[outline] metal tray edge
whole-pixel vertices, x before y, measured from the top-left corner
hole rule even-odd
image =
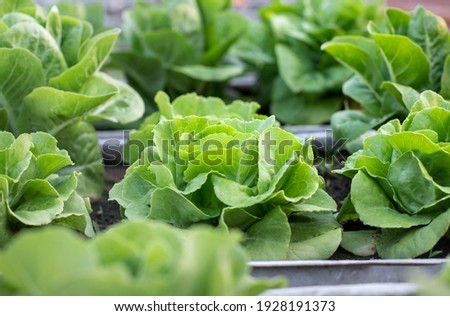
[[[298,267],[316,267],[321,266],[325,267],[336,266],[356,266],[379,265],[387,266],[392,265],[441,265],[445,263],[449,262],[449,259],[442,259],[382,259],[360,260],[311,260],[289,261],[252,261],[248,264],[253,268],[275,268]]]

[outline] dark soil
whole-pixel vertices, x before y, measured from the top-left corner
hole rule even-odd
[[[97,225],[99,230],[103,230],[112,225],[116,223],[121,221],[120,207],[116,201],[108,201],[109,192],[114,184],[119,182],[124,176],[127,167],[120,164],[116,166],[105,166],[105,185],[102,197],[99,201],[92,203],[93,212],[90,216]]]
[[[319,172],[325,180],[325,189],[328,194],[335,200],[338,205],[338,209],[341,207],[345,199],[350,191],[351,180],[350,179],[340,175],[331,173],[330,170],[324,172],[319,170]]]
[[[348,178],[338,174],[332,172],[335,170],[340,169],[344,166],[344,162],[350,155],[346,152],[327,152],[329,153],[321,152],[316,152],[316,160],[315,165],[317,169],[320,176],[322,176],[325,181],[325,189],[328,194],[335,200],[338,205],[339,210],[350,191],[351,180]]]

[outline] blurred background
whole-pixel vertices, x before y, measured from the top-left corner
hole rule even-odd
[[[427,8],[427,9],[435,14],[439,15],[446,19],[448,24],[450,21],[450,1],[448,0],[392,0],[388,0],[387,3],[388,5],[398,7],[407,10],[413,10],[416,6],[420,4]]]
[[[398,7],[407,10],[411,10],[420,4],[426,7],[428,10],[445,18],[448,24],[450,21],[450,0],[388,0],[387,5]],[[118,26],[121,21],[121,12],[126,8],[130,7],[134,1],[132,0],[117,0],[113,1],[101,0],[66,0],[63,2],[80,2],[89,3],[102,2],[107,11],[106,13],[105,24],[109,26]],[[235,8],[244,14],[251,17],[256,17],[258,8],[271,2],[270,0],[233,0],[234,6]],[[58,0],[38,0],[37,3],[47,6],[59,2]],[[149,0],[149,2],[158,2],[158,0]]]

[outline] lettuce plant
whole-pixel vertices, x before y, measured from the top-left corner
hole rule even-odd
[[[413,258],[430,251],[448,231],[450,226],[450,103],[432,91],[425,91],[412,107],[411,112],[402,125],[399,120],[391,121],[380,128],[376,134],[365,139],[364,148],[349,157],[343,169],[338,172],[352,179],[350,195],[339,215],[341,221],[359,219],[363,224],[376,228],[375,231],[350,232],[345,234],[342,246],[352,252],[371,249],[376,250],[382,258]]]
[[[181,228],[186,228],[198,223],[206,223],[225,230],[238,229],[246,233],[243,243],[253,260],[312,259],[327,258],[333,254],[340,242],[342,232],[332,213],[337,205],[323,189],[323,180],[312,165],[313,155],[310,143],[299,139],[294,135],[280,129],[274,118],[252,119],[254,108],[250,103],[244,112],[244,104],[225,106],[215,98],[202,99],[204,112],[191,101],[197,98],[192,94],[170,103],[168,97],[161,94],[159,102],[164,118],[144,132],[140,139],[148,147],[127,171],[124,179],[112,188],[110,198],[117,201],[123,209],[123,216],[130,219],[145,218],[167,222]],[[218,110],[211,118],[209,114],[215,106]],[[188,115],[195,108],[199,115]],[[145,140],[145,132],[151,138]],[[178,117],[175,113],[186,114]]]
[[[95,34],[105,30],[104,21],[105,12],[102,3],[98,2],[89,3],[77,2],[76,3],[67,1],[57,1],[55,4],[59,11],[61,15],[70,16],[74,17],[80,20],[84,20],[89,22],[92,26]]]
[[[138,160],[142,152],[145,148],[149,147],[154,135],[153,131],[156,125],[162,120],[168,120],[190,116],[198,116],[207,117],[210,121],[214,121],[218,122],[225,118],[229,119],[234,118],[246,121],[252,120],[258,118],[265,118],[267,117],[256,113],[260,107],[256,102],[245,102],[238,100],[233,101],[232,103],[227,105],[224,101],[216,97],[205,97],[199,96],[194,92],[177,97],[171,104],[169,96],[165,92],[159,91],[155,97],[155,101],[158,111],[148,116],[137,130],[132,130],[129,135],[129,139],[124,149],[123,160],[129,163],[133,163]]]
[[[85,21],[71,17],[60,15],[55,7],[46,13],[30,1],[15,1],[5,0],[0,3],[0,92],[0,119],[1,127],[10,131],[17,136],[22,132],[45,131],[57,138],[60,147],[67,150],[76,165],[66,172],[70,173],[74,169],[84,172],[79,179],[79,192],[85,196],[98,197],[103,189],[103,173],[102,158],[92,121],[107,120],[123,124],[137,119],[143,114],[144,108],[142,99],[129,86],[110,77],[99,70],[107,58],[119,34],[119,29],[114,29],[102,32],[94,36],[92,26]]]
[[[357,36],[345,36],[337,37],[323,46],[324,50],[350,69],[355,74],[343,85],[343,93],[361,105],[362,110],[348,110],[336,113],[333,117],[331,122],[336,138],[346,138],[352,141],[347,146],[350,151],[354,151],[360,147],[361,141],[361,135],[393,118],[404,119],[421,92],[428,89],[440,93],[445,99],[450,98],[449,84],[450,80],[450,35],[445,21],[419,6],[415,11],[409,13],[393,8],[387,9],[384,21],[380,23],[369,23],[368,29],[371,35],[370,39]]]
[[[328,122],[332,114],[342,108],[344,100],[341,90],[343,83],[350,77],[351,72],[332,58],[328,53],[321,50],[321,45],[338,35],[357,34],[364,34],[367,21],[381,18],[381,10],[383,1],[375,1],[368,3],[364,0],[318,0],[314,1],[304,0],[299,0],[286,4],[278,0],[260,11],[263,24],[250,31],[244,40],[240,41],[236,51],[238,56],[257,69],[261,69],[260,80],[270,82],[262,87],[265,91],[272,84],[271,105],[271,111],[280,121],[290,124],[315,124]]]
[[[151,4],[145,1],[137,1],[134,8],[124,13],[123,18],[124,41],[127,45],[113,56],[113,62],[123,70],[129,83],[146,99],[146,103],[151,107],[155,94],[160,90],[164,90],[173,98],[188,92],[196,92],[203,95],[211,95],[222,96],[226,82],[230,79],[242,74],[243,68],[237,65],[226,61],[226,55],[229,49],[246,30],[246,19],[230,9],[232,0],[176,0],[174,1],[162,1],[162,4]]]
[[[58,171],[65,167],[73,164],[66,150],[58,150],[56,140],[51,135],[41,132],[30,134],[22,134],[16,138],[9,132],[0,132],[0,246],[9,241],[13,234],[26,227],[34,227],[52,224],[68,226],[92,237],[94,233],[91,220],[89,215],[91,211],[89,200],[81,198],[76,191],[79,173],[75,172],[65,175],[57,175]]]
[[[119,224],[91,240],[86,240],[66,229],[50,227],[36,231],[23,233],[0,252],[0,294],[7,295],[112,295],[116,296],[133,295],[172,295],[194,296],[207,295],[256,295],[272,287],[284,285],[283,280],[260,280],[250,277],[246,254],[239,244],[239,234],[228,234],[206,227],[197,228],[189,231],[182,231],[160,223],[136,222],[126,222]]]

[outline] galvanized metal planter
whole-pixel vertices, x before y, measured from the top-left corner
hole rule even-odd
[[[252,274],[257,277],[264,277],[285,276],[289,281],[289,287],[307,286],[328,285],[358,284],[367,283],[395,283],[409,281],[408,277],[415,271],[419,271],[431,274],[435,274],[439,272],[446,259],[407,259],[389,260],[376,259],[372,260],[322,260],[300,261],[271,261],[251,262]]]
[[[288,288],[268,291],[264,295],[414,295],[417,291],[416,285],[409,283],[412,276],[418,273],[432,275],[438,274],[447,259],[413,259],[383,260],[376,259],[372,260],[333,260],[299,261],[275,261],[251,262],[252,275],[256,277],[269,277],[284,276],[289,282]]]
[[[418,287],[416,284],[408,283],[369,283],[367,284],[334,285],[322,286],[294,287],[278,289],[272,289],[261,294],[264,296],[410,296],[418,294]]]

